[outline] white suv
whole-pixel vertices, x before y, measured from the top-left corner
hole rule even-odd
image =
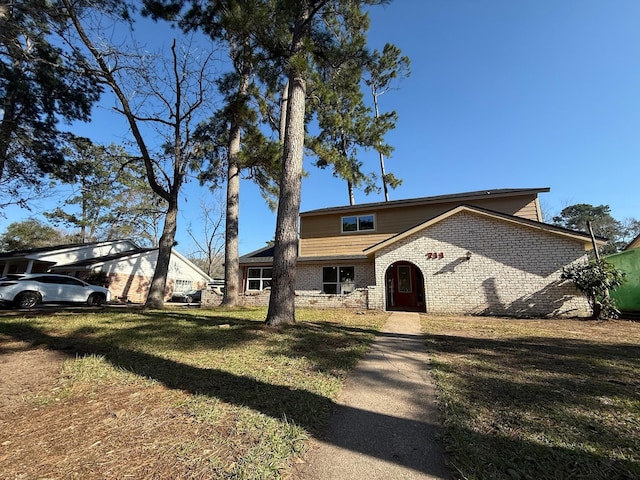
[[[107,288],[91,285],[74,277],[66,275],[44,274],[12,274],[0,279],[0,303],[11,304],[18,308],[31,308],[40,303],[55,302],[85,303],[90,306],[99,306],[110,300],[110,293]]]

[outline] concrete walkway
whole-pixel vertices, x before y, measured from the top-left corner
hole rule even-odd
[[[428,361],[418,313],[396,313],[391,315],[369,352],[358,364],[348,379],[329,424],[326,437],[312,442],[311,451],[303,458],[307,463],[302,465],[296,478],[301,480],[360,479],[449,479],[442,452],[435,440],[438,429],[438,415],[433,388],[428,369]]]

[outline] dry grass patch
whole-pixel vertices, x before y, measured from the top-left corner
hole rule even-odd
[[[444,416],[444,441],[455,476],[462,479],[578,479],[603,480],[640,478],[640,323],[625,321],[525,320],[467,317],[423,317],[422,321],[432,359],[433,373],[438,386],[440,406]]]
[[[58,366],[58,380],[12,399],[0,421],[0,470],[5,478],[137,478],[207,479],[212,478],[286,478],[293,462],[304,451],[308,437],[321,428],[346,375],[370,343],[388,315],[339,311],[299,311],[298,324],[273,330],[262,325],[265,309],[213,310],[183,309],[154,312],[108,311],[91,313],[59,313],[51,316],[0,317],[0,336],[23,345],[22,352],[35,348],[65,353],[68,359]],[[0,360],[12,353],[0,350]]]

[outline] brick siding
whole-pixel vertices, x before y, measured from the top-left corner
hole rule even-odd
[[[353,262],[349,262],[342,261],[333,263],[327,263],[320,265],[298,264],[296,270],[296,294],[313,295],[321,294],[323,282],[323,267],[332,266],[340,267],[349,266],[354,266],[354,283],[356,287],[366,287],[375,283],[375,271],[373,263]]]
[[[318,293],[308,293],[296,291],[295,303],[297,308],[343,308],[368,309],[368,288],[360,288],[346,295],[330,295]],[[269,301],[270,293],[269,289],[260,292],[244,294],[240,294],[238,298],[238,304],[241,306],[267,306]],[[201,306],[206,307],[210,307],[219,306],[222,301],[222,296],[210,290],[203,291]]]
[[[113,301],[120,301],[136,303],[143,303],[146,301],[152,278],[147,276],[139,276],[114,273],[108,274],[110,282],[109,287]],[[165,292],[165,301],[171,298],[173,293],[174,279],[168,277]],[[205,282],[194,282],[194,289],[205,288]]]
[[[407,261],[418,267],[424,277],[427,314],[442,314],[498,315],[519,317],[586,316],[590,313],[587,301],[570,282],[563,282],[560,278],[563,266],[587,259],[582,242],[547,232],[469,212],[460,212],[382,249],[375,254],[375,263],[336,263],[331,266],[355,266],[355,291],[348,295],[322,295],[322,268],[330,264],[299,264],[296,270],[296,306],[327,308],[333,307],[385,309],[385,273],[394,262]],[[268,306],[269,290],[240,295],[239,304],[249,306]],[[223,297],[217,296],[203,302],[203,305],[218,305]],[[467,261],[467,251],[472,256]]]
[[[135,303],[144,303],[146,300],[151,281],[151,277],[112,273],[108,275],[110,280],[109,289],[113,300],[118,300],[127,301]]]
[[[382,287],[387,269],[396,261],[410,261],[420,269],[424,275],[427,312],[441,314],[452,313],[519,316],[549,316],[586,315],[589,309],[586,301],[570,282],[561,282],[560,277],[563,265],[584,260],[585,253],[581,243],[522,226],[508,223],[463,211],[377,252],[376,257],[376,284]],[[377,287],[370,291],[370,305],[374,308],[384,308],[384,288]],[[428,259],[428,252],[442,253],[444,258]],[[471,252],[471,258],[467,260],[467,252]]]

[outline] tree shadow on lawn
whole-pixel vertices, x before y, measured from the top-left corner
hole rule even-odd
[[[202,368],[115,345],[111,342],[87,341],[81,337],[56,337],[26,323],[0,322],[0,331],[16,339],[46,346],[53,350],[63,351],[73,358],[77,355],[95,354],[100,355],[113,365],[159,382],[169,388],[181,390],[196,395],[204,395],[237,405],[246,406],[271,417],[297,423],[318,437],[324,434],[324,421],[329,413],[357,415],[363,426],[380,425],[383,430],[374,434],[391,436],[406,429],[422,428],[431,432],[435,427],[426,421],[420,422],[334,404],[332,400],[309,391],[269,383],[246,376],[233,374],[214,368]],[[517,368],[507,362],[520,358],[524,351],[537,358],[536,368],[544,367],[552,371],[558,371],[555,359],[573,351],[582,352],[587,342],[570,342],[566,349],[558,339],[541,339],[521,341],[501,341],[481,340],[459,337],[429,336],[431,350],[469,355],[501,355],[509,368]],[[493,462],[497,465],[522,470],[533,461],[541,464],[554,461],[561,451],[557,447],[533,444],[523,439],[505,437],[503,432],[469,432],[462,432],[464,442],[488,446],[505,441],[518,452],[531,451],[531,457],[513,458],[502,455],[505,451],[498,450],[496,460],[489,456],[496,453],[491,448],[473,461]],[[593,478],[626,478],[627,463],[584,451],[566,450],[561,456],[569,456],[564,473],[559,477],[541,474],[530,478],[561,478],[570,476],[571,468],[578,469],[576,462],[588,461],[588,465],[605,466],[613,475]],[[284,344],[278,345],[282,353],[296,357],[302,354],[317,355],[316,360],[328,370],[335,367],[330,358],[331,349],[320,349],[315,353],[309,350],[318,340],[321,344],[323,323],[309,325],[313,341],[304,335],[305,325],[294,326],[300,341],[288,350]],[[334,444],[344,449],[355,451],[437,476],[437,470],[416,461],[415,457],[397,457],[392,450],[371,452],[367,441],[345,438],[334,440]],[[545,402],[535,396],[540,393],[540,385],[533,385],[536,394],[518,395],[511,400],[521,402]],[[487,395],[491,384],[479,377],[471,386]],[[502,388],[517,391],[523,384],[518,378],[511,382],[505,381]],[[234,325],[238,328],[252,328],[256,322],[238,320]],[[201,321],[216,323],[225,318],[225,323],[230,323],[228,317],[202,317]],[[331,325],[328,329],[327,345],[331,343],[333,334],[342,327]],[[363,329],[344,327],[352,330],[354,335]],[[616,346],[601,347],[608,353]],[[503,471],[503,478],[513,478]],[[624,355],[631,357],[634,352],[628,351]],[[455,450],[456,446],[450,443],[448,447]],[[394,334],[379,334],[390,338]],[[535,355],[546,351],[548,355]],[[576,358],[568,361],[577,362],[581,361]],[[427,454],[419,451],[415,455]]]
[[[394,433],[421,428],[431,432],[435,427],[432,423],[401,418],[337,404],[330,399],[307,390],[272,384],[247,376],[234,374],[215,368],[206,368],[190,365],[151,354],[114,345],[111,338],[103,343],[94,339],[89,342],[78,336],[71,337],[55,336],[26,323],[0,322],[0,332],[17,339],[66,353],[71,358],[84,355],[98,355],[114,366],[156,381],[171,389],[181,390],[190,394],[207,396],[235,405],[248,407],[276,419],[295,423],[317,437],[325,437],[326,421],[330,413],[356,415],[363,426],[378,427],[377,435],[392,437]],[[429,474],[438,475],[438,467],[424,461],[425,452],[417,451],[416,455],[399,457],[392,449],[371,449],[370,441],[353,435],[349,437],[334,439],[333,443],[341,448],[358,452]],[[315,359],[325,370],[334,367],[328,350],[315,354]],[[305,349],[314,343],[304,335],[305,325],[287,327],[294,328]],[[309,328],[315,341],[321,342],[322,323]],[[330,327],[327,342],[333,341],[333,334],[338,327]],[[300,350],[296,346],[290,354],[295,357],[300,355]],[[278,332],[270,331],[268,335],[278,336]],[[313,351],[307,351],[307,355],[314,355]],[[353,336],[360,329],[354,328]]]
[[[152,343],[156,348],[177,350],[185,352],[205,348],[210,350],[227,348],[230,344],[237,345],[254,340],[259,337],[262,326],[260,322],[221,315],[214,316],[175,311],[135,311],[135,315],[131,317],[131,312],[121,312],[106,311],[91,313],[100,320],[97,323],[81,327],[69,335],[68,340],[72,342],[78,339],[102,349],[113,348],[133,347],[146,343]]]
[[[640,463],[610,457],[577,447],[572,448],[546,445],[542,443],[529,441],[502,433],[484,433],[457,425],[450,429],[450,436],[454,439],[447,442],[447,450],[456,459],[450,463],[459,474],[459,478],[469,478],[499,480],[548,480],[571,479],[598,480],[637,480],[640,476]],[[462,455],[455,454],[463,451]]]
[[[580,403],[595,395],[613,394],[626,396],[630,400],[636,398],[640,382],[637,374],[640,370],[640,345],[626,344],[607,344],[573,339],[538,337],[512,338],[508,340],[486,339],[446,335],[428,335],[427,342],[430,350],[436,353],[464,355],[466,359],[474,361],[476,372],[482,372],[483,378],[467,378],[474,383],[470,390],[487,388],[486,380],[504,384],[504,392],[512,391],[510,397],[515,401],[532,403],[541,402],[548,405],[554,401]],[[541,388],[547,395],[539,396]]]
[[[303,322],[292,325],[288,325],[281,327],[287,334],[294,338],[295,342],[284,341],[277,336],[272,336],[269,340],[273,354],[286,356],[292,358],[307,358],[311,360],[318,372],[328,372],[341,377],[342,373],[352,369],[377,336],[384,335],[376,330],[341,325],[337,323],[327,322]]]
[[[454,383],[456,402],[467,403],[466,407],[447,405],[454,420],[448,423],[447,444],[456,443],[458,438],[464,438],[465,449],[470,445],[484,464],[517,465],[516,471],[527,473],[531,478],[640,478],[640,419],[639,400],[640,345],[605,343],[573,339],[538,337],[512,338],[506,340],[444,335],[427,335],[428,348],[435,356],[437,375],[451,376],[459,380]],[[574,445],[574,449],[543,446],[528,442],[525,438],[547,438],[556,437],[551,443]],[[483,421],[475,422],[475,408],[485,417]],[[475,424],[474,431],[463,426],[466,421]]]

